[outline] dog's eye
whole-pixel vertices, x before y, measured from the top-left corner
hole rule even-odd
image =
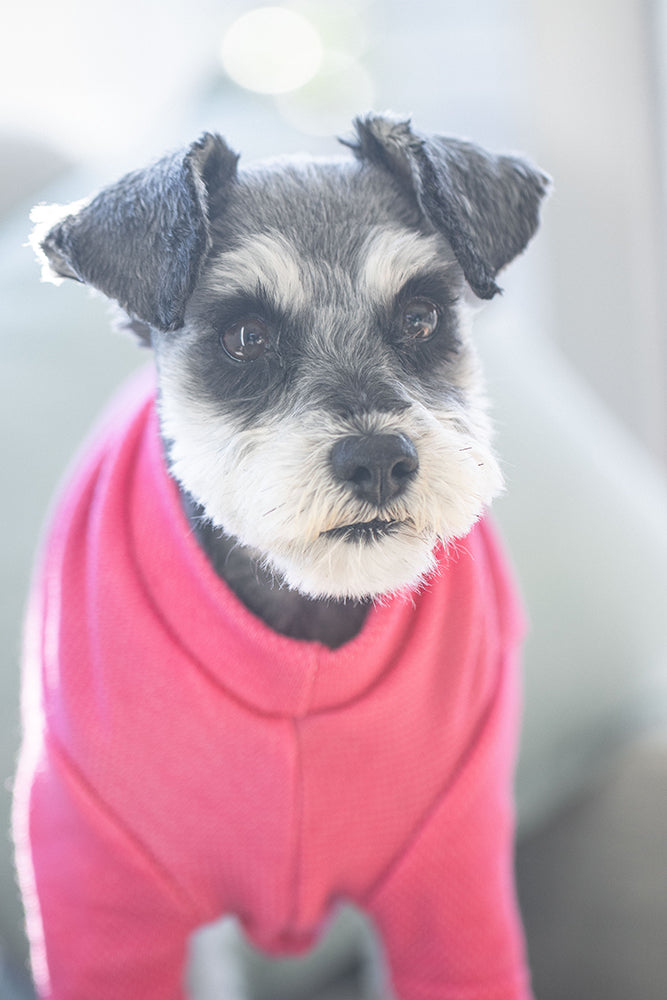
[[[265,321],[258,317],[251,316],[242,319],[226,327],[220,335],[220,342],[226,354],[234,360],[242,362],[254,361],[264,354],[268,346],[270,337],[270,327]]]
[[[440,318],[437,306],[428,299],[418,298],[412,298],[402,308],[401,314],[402,334],[407,339],[422,342],[429,339],[436,331]]]

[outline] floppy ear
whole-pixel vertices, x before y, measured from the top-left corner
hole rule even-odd
[[[407,188],[413,192],[426,219],[448,239],[469,284],[478,297],[490,299],[500,290],[494,281],[498,271],[522,251],[537,229],[539,206],[551,183],[548,177],[519,158],[493,155],[468,142],[439,136],[422,136],[412,131],[409,121],[397,121],[382,116],[370,115],[355,120],[356,141],[345,142],[360,160],[371,162],[388,170]]]
[[[89,200],[60,210],[57,223],[53,218],[55,209],[39,207],[32,214],[37,224],[31,241],[44,263],[43,277],[56,281],[68,277],[91,285],[118,303],[131,319],[161,330],[177,330],[183,323],[184,311],[210,244],[209,213],[211,199],[219,200],[235,173],[238,158],[218,135],[206,133],[185,151],[167,156],[149,168],[130,173]]]

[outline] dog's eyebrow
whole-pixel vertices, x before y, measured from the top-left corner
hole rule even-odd
[[[428,236],[411,231],[395,228],[378,228],[368,238],[361,253],[357,279],[358,285],[371,298],[384,300],[393,298],[400,288],[423,272],[445,272],[455,264],[453,254],[447,252],[441,239],[434,234]]]
[[[258,234],[248,238],[236,248],[223,252],[212,260],[206,278],[206,285],[212,291],[219,294],[221,287],[227,292],[250,295],[255,293],[259,282],[278,310],[288,311],[297,307],[305,301],[305,294],[303,285],[304,265],[294,247],[277,231]]]

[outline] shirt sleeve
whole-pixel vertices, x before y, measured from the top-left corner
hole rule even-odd
[[[525,959],[523,937],[514,890],[512,777],[518,702],[513,664],[507,664],[486,712],[452,782],[441,794],[409,842],[378,884],[367,905],[384,943],[394,990],[399,1000],[530,1000],[531,994]]]
[[[42,753],[30,774],[20,770],[15,825],[20,844],[17,862],[24,895],[34,975],[39,998],[47,1000],[185,1000],[184,981],[188,937],[199,923],[195,906],[153,858],[109,812],[67,760],[54,748]]]

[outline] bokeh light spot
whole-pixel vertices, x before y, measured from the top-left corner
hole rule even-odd
[[[223,38],[221,56],[224,69],[235,82],[246,89],[267,94],[284,94],[303,86],[316,75],[322,60],[322,44],[318,31],[305,16],[291,10],[278,6],[256,8],[243,15],[231,24]]]

